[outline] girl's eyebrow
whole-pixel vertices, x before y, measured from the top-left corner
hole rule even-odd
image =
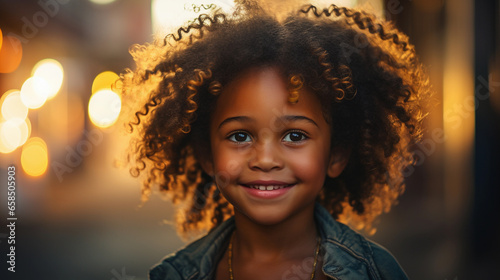
[[[219,130],[223,125],[224,125],[230,122],[236,121],[241,122],[247,122],[251,121],[251,118],[246,116],[234,116],[236,117],[231,117],[227,118],[220,123],[218,127]]]
[[[308,122],[318,127],[319,128],[318,124],[312,119],[305,116],[297,115],[286,115],[278,118],[276,119],[283,122],[304,121]],[[219,130],[223,125],[234,121],[241,122],[248,122],[252,120],[250,117],[244,116],[234,116],[236,117],[231,117],[227,118],[220,123],[218,127]]]
[[[287,122],[298,121],[303,120],[308,122],[318,127],[319,128],[318,124],[312,119],[305,116],[297,115],[286,115],[279,118],[279,119]]]

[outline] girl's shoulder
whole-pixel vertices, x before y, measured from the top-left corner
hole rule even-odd
[[[375,264],[382,279],[408,279],[408,277],[394,256],[385,248],[379,244],[378,244],[370,240],[370,244],[372,248],[374,260]]]
[[[167,279],[171,280],[192,279],[212,279],[221,253],[226,246],[231,234],[234,229],[234,218],[230,218],[214,229],[206,235],[187,245],[183,248],[165,257],[160,263],[156,265],[150,270],[149,277],[152,280],[162,280]]]
[[[393,255],[384,247],[366,238],[342,223],[335,221],[325,208],[318,204],[316,208],[315,215],[320,233],[322,237],[323,259],[323,270],[326,274],[334,279],[409,279]]]

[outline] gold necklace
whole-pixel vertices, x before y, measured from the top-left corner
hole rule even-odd
[[[228,263],[230,280],[234,280],[232,265],[232,245],[234,237],[234,232],[231,236],[231,237],[228,249]],[[317,263],[317,259],[319,252],[320,247],[321,239],[320,237],[317,237],[317,246],[315,252],[313,265],[313,269],[312,271],[310,280],[312,280],[315,278],[315,274]]]

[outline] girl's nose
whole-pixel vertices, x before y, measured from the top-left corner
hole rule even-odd
[[[266,143],[260,143],[256,145],[253,151],[249,161],[249,167],[254,170],[259,170],[267,172],[273,170],[278,170],[283,168],[283,162],[279,153],[279,148],[274,145],[270,141],[266,141]]]

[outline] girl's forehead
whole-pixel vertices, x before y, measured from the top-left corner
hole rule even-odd
[[[287,84],[284,77],[281,72],[279,68],[274,66],[269,66],[265,67],[257,67],[248,69],[242,72],[226,85],[224,91],[223,89],[223,94],[227,95],[231,95],[231,93],[238,92],[255,91],[262,90],[260,91],[278,92],[287,89]]]
[[[225,86],[218,98],[214,112],[213,119],[216,122],[220,122],[227,118],[242,116],[248,116],[258,119],[269,119],[287,115],[302,115],[316,119],[324,119],[322,111],[321,103],[316,95],[305,89],[300,91],[299,100],[295,105],[289,102],[290,93],[287,82],[281,71],[276,67],[266,67],[264,68],[253,68],[246,71]]]

